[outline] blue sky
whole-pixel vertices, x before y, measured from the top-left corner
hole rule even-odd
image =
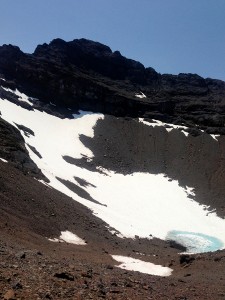
[[[177,74],[181,72],[188,73],[197,73],[204,77],[210,77],[225,80],[225,0],[37,0],[0,0],[1,7],[0,12],[0,44],[12,44],[17,45],[25,52],[32,53],[37,45],[45,42],[49,42],[53,39],[59,37],[67,41],[82,37],[101,42],[111,47],[113,51],[118,50],[125,56],[142,62],[146,67],[151,66],[161,73],[168,73]]]

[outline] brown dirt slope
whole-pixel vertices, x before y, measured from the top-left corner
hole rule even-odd
[[[0,162],[0,226],[1,230],[0,245],[0,288],[2,299],[140,299],[221,299],[225,298],[224,280],[225,252],[221,251],[211,254],[195,255],[193,262],[187,258],[180,264],[180,255],[177,254],[178,250],[171,248],[169,244],[155,239],[150,241],[138,239],[134,241],[130,240],[123,240],[109,233],[102,221],[92,215],[91,211],[71,199],[28,176],[23,174],[9,163]],[[129,255],[143,260],[170,266],[175,270],[170,278],[163,278],[122,270],[115,267],[116,262],[111,259],[110,253],[115,254]],[[60,231],[68,229],[87,241],[87,246],[80,246],[49,242],[46,237],[50,238],[59,237]]]

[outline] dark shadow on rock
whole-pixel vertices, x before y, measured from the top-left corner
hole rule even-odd
[[[100,166],[101,166],[101,164],[97,164],[84,155],[83,156],[82,158],[74,158],[70,156],[62,156],[62,157],[67,163],[75,165],[81,168],[84,168],[88,170],[93,172],[97,172],[102,174],[107,175],[104,171],[97,167]]]
[[[164,174],[172,180],[178,180],[180,186],[184,188],[189,187],[194,189],[195,196],[189,195],[188,197],[204,205],[209,205],[211,209],[216,208],[216,211],[219,216],[225,216],[225,207],[224,203],[225,187],[224,183],[225,177],[225,136],[218,137],[216,141],[212,136],[197,129],[187,136],[178,129],[174,129],[169,132],[163,126],[157,127],[149,126],[139,122],[137,119],[118,118],[106,115],[104,119],[98,120],[94,129],[94,138],[89,137],[84,135],[80,135],[80,140],[85,146],[91,150],[93,154],[93,158],[89,162],[86,158],[78,159],[63,157],[67,162],[79,165],[92,171],[96,171],[96,166],[118,173],[125,175],[140,172],[155,174]]]
[[[33,108],[29,103],[19,100],[19,97],[12,92],[10,91],[8,91],[4,89],[0,86],[0,98],[3,100],[7,100],[19,106],[28,110],[33,110]]]
[[[19,130],[7,122],[0,118],[0,157],[1,157],[7,160],[17,168],[21,170],[25,174],[30,175],[35,178],[45,180],[43,181],[49,182],[48,180],[37,166],[31,159],[27,150],[25,146],[25,142]]]
[[[42,112],[44,112],[62,119],[65,118],[70,118],[70,119],[74,118],[72,112],[70,111],[66,108],[62,106],[55,107],[49,103],[42,102],[37,99],[30,97],[29,96],[29,101],[32,102],[32,105],[24,101],[19,100],[19,97],[11,91],[10,90],[8,91],[4,89],[0,86],[0,99],[4,101],[5,100],[15,104],[27,110],[31,111],[38,110]],[[9,84],[9,88],[11,87],[10,82],[6,81],[4,84],[6,88],[7,88]],[[15,124],[17,125],[20,130],[21,130],[25,129],[25,125],[22,129],[22,125]],[[26,134],[28,131],[25,130],[24,133]],[[73,111],[77,112],[77,109]],[[20,129],[19,126],[21,127]]]
[[[173,248],[177,249],[183,252],[184,252],[188,249],[186,247],[180,244],[173,240],[169,240],[167,241],[170,247]]]

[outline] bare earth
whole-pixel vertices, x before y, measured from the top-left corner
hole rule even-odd
[[[132,240],[123,240],[111,234],[106,228],[104,223],[93,215],[89,210],[73,200],[27,176],[9,164],[0,161],[0,195],[1,203],[0,214],[1,240],[0,253],[0,289],[2,299],[225,299],[224,273],[225,261],[225,251],[191,256],[193,260],[187,257],[184,262],[180,261],[179,250],[171,247],[168,243],[155,239],[149,241],[140,239]],[[168,266],[174,269],[172,276],[163,278],[124,270],[117,268],[118,263],[111,258],[110,254],[125,255]],[[49,242],[47,238],[59,237],[60,231],[68,229],[87,241],[87,246],[79,246],[62,243]]]

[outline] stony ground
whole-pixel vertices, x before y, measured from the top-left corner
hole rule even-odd
[[[181,250],[178,245],[156,239],[122,239],[108,230],[108,225],[98,218],[88,209],[79,203],[57,191],[41,183],[32,177],[44,178],[38,169],[30,160],[19,133],[0,119],[0,157],[7,159],[9,163],[0,162],[0,284],[0,297],[5,300],[16,299],[177,299],[225,299],[225,250],[198,255],[184,256],[180,254]],[[69,162],[95,171],[98,166],[124,174],[135,172],[165,173],[171,179],[178,180],[180,184],[194,187],[197,201],[202,204],[211,205],[221,217],[225,217],[224,204],[224,181],[225,177],[224,158],[224,136],[219,137],[217,141],[209,135],[202,133],[197,136],[190,135],[186,138],[179,130],[168,132],[162,127],[153,129],[140,123],[135,119],[106,116],[104,121],[98,121],[95,130],[95,139],[80,136],[81,141],[93,152],[94,157],[91,163],[84,159],[78,160],[68,157],[63,158]],[[128,256],[172,268],[174,273],[169,277],[158,277],[120,269],[117,262],[112,259],[111,254]],[[85,246],[80,246],[63,243],[53,243],[47,239],[59,237],[61,231],[69,230],[88,242]]]
[[[13,166],[0,161],[0,197],[1,201],[0,214],[0,226],[1,230],[0,243],[0,295],[2,299],[157,299],[225,299],[225,288],[224,284],[225,276],[225,251],[185,257],[177,253],[180,251],[168,243],[155,239],[149,241],[140,239],[132,240],[123,240],[109,232],[102,221],[92,215],[90,211],[78,203],[22,173]],[[168,266],[174,269],[172,276],[168,277],[159,277],[123,270],[116,267],[118,263],[111,258],[110,254],[124,255]],[[70,230],[86,240],[87,246],[79,246],[62,243],[51,243],[47,238],[59,237],[60,230]]]

